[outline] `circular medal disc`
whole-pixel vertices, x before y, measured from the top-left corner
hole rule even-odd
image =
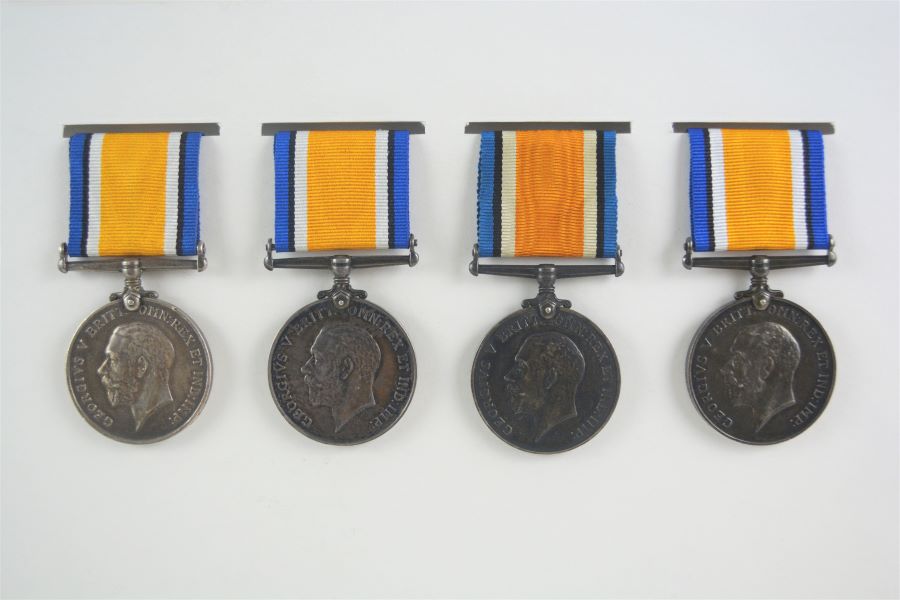
[[[751,444],[771,444],[787,440],[806,430],[819,416],[828,402],[835,381],[835,357],[831,343],[823,328],[811,314],[793,302],[772,297],[766,310],[756,310],[748,297],[725,305],[705,321],[695,336],[688,354],[686,366],[687,382],[694,404],[706,420],[719,432],[735,440]]]
[[[308,305],[296,312],[286,323],[276,337],[269,358],[269,383],[274,400],[280,412],[298,431],[320,442],[339,445],[357,444],[376,438],[392,427],[405,412],[413,393],[416,380],[416,364],[413,349],[405,332],[391,315],[376,305],[361,299],[350,299],[347,308],[338,311],[330,297]]]
[[[137,311],[127,311],[121,301],[112,302],[98,309],[85,320],[76,332],[68,351],[66,369],[69,390],[79,412],[98,431],[118,441],[132,443],[150,443],[166,439],[181,430],[197,416],[206,402],[212,380],[212,363],[206,340],[194,322],[174,305],[144,297]]]
[[[616,355],[605,335],[594,323],[576,311],[560,307],[553,318],[543,319],[534,306],[512,313],[495,326],[484,339],[475,357],[472,373],[472,388],[477,408],[488,427],[499,437],[516,448],[535,453],[554,453],[572,449],[591,439],[607,422],[616,405],[620,388],[620,372]]]

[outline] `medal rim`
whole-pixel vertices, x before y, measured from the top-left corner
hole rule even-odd
[[[475,380],[477,361],[485,345],[501,324],[511,318],[520,316],[530,312],[541,318],[536,307],[520,308],[502,318],[491,327],[480,343],[473,358],[470,379],[472,396],[477,412],[489,431],[496,437],[515,449],[533,454],[544,455],[560,454],[571,451],[583,446],[597,435],[600,431],[606,427],[617,407],[621,391],[621,385],[622,381],[620,364],[614,348],[609,339],[599,326],[590,319],[578,311],[570,308],[559,307],[557,312],[574,314],[589,323],[607,345],[618,375],[614,397],[607,417],[601,425],[589,435],[577,443],[566,448],[555,450],[543,450],[524,447],[498,434],[490,424],[481,409],[476,391],[476,384]]]
[[[837,362],[833,344],[826,330],[814,315],[804,307],[788,299],[772,297],[769,304],[782,303],[804,312],[817,326],[828,345],[832,362],[832,371],[831,384],[820,409],[803,429],[795,432],[788,436],[776,440],[762,441],[747,440],[728,433],[722,430],[713,423],[703,410],[695,395],[691,380],[691,370],[692,358],[701,335],[707,328],[722,312],[732,309],[737,306],[748,303],[752,306],[752,299],[748,298],[737,299],[727,303],[714,310],[702,323],[697,329],[689,345],[685,363],[685,371],[686,383],[693,406],[711,428],[727,438],[751,446],[769,446],[789,441],[806,432],[818,421],[828,406],[837,381]]]
[[[120,305],[126,314],[133,314],[124,307],[122,300],[115,300],[98,307],[85,317],[78,325],[70,343],[66,356],[64,365],[66,381],[70,396],[78,412],[94,429],[108,438],[123,443],[134,445],[147,445],[157,443],[170,438],[180,432],[195,420],[205,407],[211,388],[214,372],[214,368],[208,343],[202,331],[192,318],[184,311],[173,304],[159,299],[143,297],[141,303],[151,305],[155,304],[176,313],[194,329],[198,335],[197,338],[201,343],[208,366],[208,374],[202,394],[196,410],[178,426],[163,435],[152,438],[142,439],[129,439],[99,428],[95,424],[82,409],[74,392],[69,374],[70,361],[74,347],[78,338],[78,334],[91,319],[97,313]]]
[[[274,389],[271,373],[272,361],[282,333],[290,323],[302,313],[309,310],[316,305],[334,303],[330,298],[324,298],[310,302],[294,312],[290,316],[279,329],[272,343],[266,367],[266,376],[268,383],[271,397],[281,416],[295,429],[308,438],[319,443],[335,446],[355,446],[372,441],[380,437],[395,426],[404,416],[414,397],[417,380],[417,363],[414,349],[411,341],[405,330],[393,314],[367,299],[352,298],[346,310],[354,303],[367,305],[380,311],[392,319],[394,324],[403,336],[409,349],[412,374],[408,399],[396,417],[391,423],[372,436],[354,441],[345,441],[322,438],[298,426],[283,410]]]

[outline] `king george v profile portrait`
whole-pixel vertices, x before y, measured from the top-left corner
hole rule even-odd
[[[362,328],[345,324],[324,326],[319,332],[310,349],[311,356],[300,369],[309,390],[309,403],[315,407],[324,406],[330,408],[334,421],[335,433],[339,432],[346,424],[363,411],[376,405],[374,394],[374,381],[381,364],[381,350],[372,336]]]
[[[755,416],[755,431],[759,432],[775,415],[796,404],[793,389],[794,374],[799,365],[801,353],[799,344],[792,334],[783,326],[776,323],[765,322],[746,326],[737,334],[730,348],[730,359],[720,370],[729,398],[734,406],[745,406],[751,408]]]
[[[514,364],[503,378],[507,382],[506,390],[515,414],[529,417],[533,423],[532,442],[538,442],[549,432],[561,423],[577,416],[576,401],[576,392],[585,374],[585,359],[576,344],[568,336],[554,332],[532,334],[524,340],[514,359]]]
[[[140,430],[149,417],[162,409],[174,405],[174,400],[169,384],[169,374],[175,358],[174,345],[157,327],[143,323],[128,323],[117,327],[113,330],[105,351],[105,358],[97,371],[110,403],[114,407],[124,406],[129,408],[133,417],[136,432]]]

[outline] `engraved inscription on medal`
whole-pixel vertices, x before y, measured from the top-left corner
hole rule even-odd
[[[617,401],[619,386],[618,363],[608,341],[594,324],[575,311],[562,310],[552,319],[543,319],[533,307],[518,312],[503,320],[486,336],[473,363],[472,384],[477,407],[488,426],[500,437],[516,447],[535,452],[556,452],[570,449],[590,439],[607,421]]]
[[[788,439],[806,428],[816,419],[827,402],[834,382],[834,353],[821,327],[809,313],[789,301],[774,299],[765,311],[756,310],[747,299],[728,305],[707,321],[697,334],[689,355],[689,386],[696,405],[711,424],[730,437],[750,443],[772,443]]]
[[[298,430],[320,441],[338,444],[352,444],[369,440],[386,431],[404,413],[412,394],[415,382],[415,359],[406,335],[391,317],[371,303],[354,299],[346,309],[337,311],[329,298],[307,306],[292,317],[276,338],[270,358],[270,387],[279,410]]]
[[[77,333],[70,348],[68,362],[68,381],[76,405],[89,422],[104,433],[118,440],[139,443],[157,441],[178,432],[199,410],[205,401],[210,385],[211,366],[205,341],[193,323],[175,308],[146,298],[137,311],[125,311],[119,302],[109,304],[87,319]]]

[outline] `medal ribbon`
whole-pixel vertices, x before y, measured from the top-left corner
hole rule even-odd
[[[690,142],[690,197],[692,236],[696,251],[827,249],[829,241],[826,214],[824,170],[824,152],[821,132],[816,130],[756,130],[692,128],[688,130]]]
[[[407,248],[409,233],[409,132],[404,130],[370,130],[366,131],[280,131],[274,140],[275,182],[275,247],[277,252]]]
[[[478,205],[477,230],[480,255],[495,257],[547,256],[615,257],[617,248],[617,212],[615,151],[616,133],[612,131],[543,130],[539,131],[488,131],[482,133],[478,173]]]
[[[70,175],[70,212],[68,254],[73,257],[129,256],[196,256],[199,236],[199,208],[198,163],[201,132],[163,132],[159,133],[83,133],[71,136],[69,147]]]

